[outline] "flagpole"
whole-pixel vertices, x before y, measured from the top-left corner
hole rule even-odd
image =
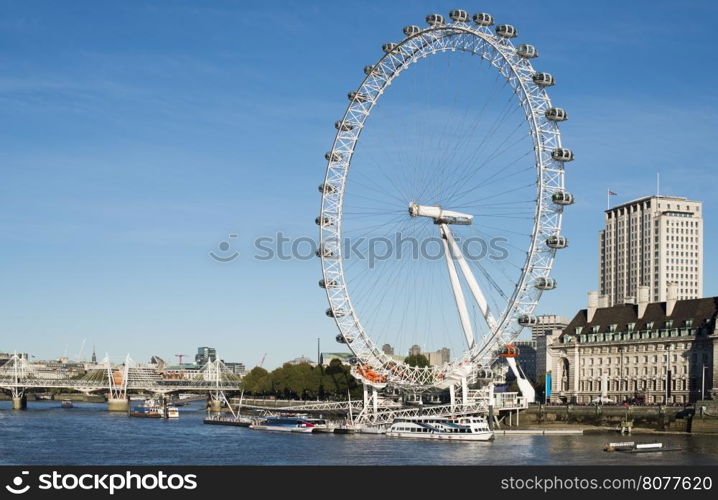
[[[610,190],[607,189],[607,206],[606,210],[609,210],[610,208]]]

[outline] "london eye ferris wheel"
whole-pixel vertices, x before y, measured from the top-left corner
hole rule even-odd
[[[575,157],[572,151],[562,145],[558,124],[568,118],[565,109],[553,105],[546,90],[556,83],[552,73],[536,71],[531,62],[540,55],[534,45],[511,43],[518,35],[515,26],[494,23],[492,15],[455,9],[446,20],[440,13],[426,16],[426,27],[405,26],[402,40],[383,44],[379,61],[365,67],[360,85],[348,93],[348,106],[335,124],[336,132],[327,160],[324,182],[320,185],[321,201],[319,250],[323,274],[320,284],[330,301],[326,314],[338,324],[337,340],[347,345],[354,355],[353,374],[376,388],[388,385],[413,390],[450,387],[491,365],[498,354],[516,339],[524,327],[537,323],[534,311],[542,293],[557,287],[551,273],[556,251],[569,244],[561,233],[562,211],[574,198],[564,185],[564,165]],[[409,366],[391,351],[406,352],[414,346],[443,354],[429,367]]]

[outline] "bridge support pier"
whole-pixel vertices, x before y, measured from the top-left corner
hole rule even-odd
[[[13,410],[25,410],[27,407],[27,399],[26,395],[23,394],[22,396],[12,398],[12,406]]]
[[[207,399],[207,409],[211,412],[221,412],[222,404],[222,400],[219,394],[215,394],[209,393]]]
[[[129,412],[129,400],[124,398],[108,398],[107,405],[108,411],[113,412]]]

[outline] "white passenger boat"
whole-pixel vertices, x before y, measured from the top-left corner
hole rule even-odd
[[[311,433],[319,426],[307,419],[292,417],[269,417],[259,423],[250,425],[251,429],[270,431],[296,432],[299,433]]]
[[[431,417],[396,418],[385,434],[390,437],[468,441],[488,441],[494,439],[494,434],[484,417],[461,417],[453,418]]]

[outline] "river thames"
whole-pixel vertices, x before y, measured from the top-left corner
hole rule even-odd
[[[106,405],[78,402],[72,409],[61,409],[59,401],[29,402],[27,411],[12,411],[8,401],[0,401],[0,465],[335,465],[484,465],[510,464],[538,465],[543,464],[568,465],[613,464],[657,465],[678,464],[718,464],[718,436],[664,435],[657,438],[667,446],[682,451],[642,454],[605,453],[602,449],[608,441],[620,440],[617,435],[535,435],[497,436],[493,442],[437,442],[405,440],[376,435],[351,435],[271,433],[236,427],[203,425],[202,420],[205,414],[201,403],[180,407],[180,419],[170,420],[131,418],[125,414],[106,412]],[[630,439],[637,441],[654,441],[655,436],[637,435]]]

